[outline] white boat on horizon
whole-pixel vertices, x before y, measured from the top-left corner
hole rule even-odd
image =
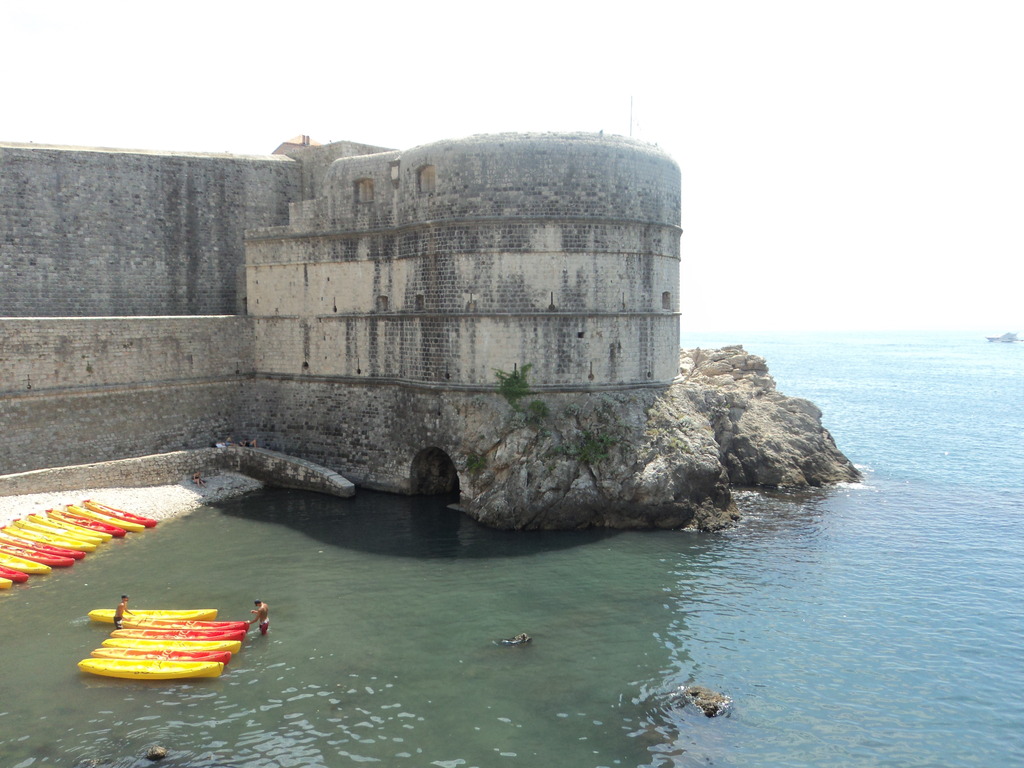
[[[1018,333],[1008,332],[1000,336],[990,336],[986,337],[989,342],[994,342],[1009,343],[1023,341],[1018,338]]]

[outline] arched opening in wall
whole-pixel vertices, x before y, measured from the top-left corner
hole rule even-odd
[[[411,492],[418,495],[428,495],[451,494],[459,492],[459,482],[456,468],[450,457],[442,449],[431,447],[422,450],[413,458],[411,469],[410,484]]]
[[[672,310],[672,299],[671,292],[666,291],[662,293],[662,308],[666,310]]]

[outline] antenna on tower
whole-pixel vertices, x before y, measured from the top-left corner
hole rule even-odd
[[[633,97],[631,94],[630,99],[629,127],[629,136],[632,137],[633,135]]]

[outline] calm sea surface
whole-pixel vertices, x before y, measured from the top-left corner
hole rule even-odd
[[[838,445],[866,474],[862,485],[798,494],[739,493],[743,522],[723,535],[665,532],[509,534],[484,529],[444,507],[444,500],[361,493],[348,501],[286,491],[264,492],[173,520],[105,548],[74,567],[0,593],[0,768],[153,765],[142,757],[153,743],[171,750],[160,766],[263,768],[355,765],[526,768],[628,766],[1024,766],[1024,344],[988,344],[981,333],[683,336],[684,347],[737,342],[766,358],[781,391],[817,402]],[[136,607],[219,607],[222,618],[247,618],[254,598],[271,604],[271,634],[252,638],[219,679],[173,683],[136,683],[81,675],[75,666],[110,630],[85,619],[89,608],[113,606],[124,591]],[[674,700],[673,691],[692,682],[727,693],[735,702],[727,716],[709,719]],[[529,646],[506,648],[492,642],[524,631],[535,639]]]

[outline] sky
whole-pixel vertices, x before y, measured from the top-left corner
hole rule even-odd
[[[41,3],[4,4],[0,64],[6,73],[0,111],[0,141],[160,150],[269,154],[284,140],[303,133],[321,142],[348,140],[401,149],[447,138],[494,132],[602,131],[655,143],[677,160],[682,176],[681,325],[693,330],[976,330],[991,334],[1024,330],[1024,87],[1024,4],[1016,0],[775,0],[641,0],[613,4],[523,0],[517,3],[417,2],[295,4],[227,1]]]

